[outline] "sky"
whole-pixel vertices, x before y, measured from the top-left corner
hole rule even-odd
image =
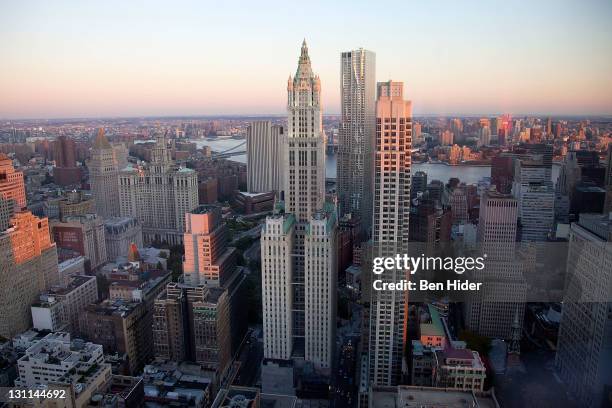
[[[462,115],[495,113],[532,114],[612,114],[612,1],[608,0],[402,1],[204,1],[22,1],[0,0],[0,119],[73,117],[280,114],[285,112],[287,77],[295,72],[302,39],[307,39],[314,71],[321,76],[324,114],[339,113],[340,52],[362,47],[376,52],[376,79],[404,81],[405,97],[413,101],[414,114]]]

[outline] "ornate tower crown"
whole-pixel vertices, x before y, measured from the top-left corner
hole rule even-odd
[[[302,78],[309,78],[313,76],[310,58],[308,53],[308,49],[305,38],[302,44],[300,58],[299,56],[298,66],[295,77],[296,81]]]

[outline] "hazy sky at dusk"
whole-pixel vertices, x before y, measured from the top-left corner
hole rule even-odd
[[[394,79],[405,82],[405,95],[413,101],[415,114],[538,113],[612,114],[612,0],[464,1],[367,1],[306,1],[293,5],[291,1],[217,1],[171,2],[8,1],[0,0],[0,118],[49,117],[284,113],[287,76],[295,71],[302,38],[306,36],[314,69],[321,77],[325,113],[339,112],[339,52],[362,47],[376,52],[378,80]]]

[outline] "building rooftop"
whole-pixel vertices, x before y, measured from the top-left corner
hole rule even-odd
[[[106,300],[99,303],[94,304],[90,304],[86,309],[87,311],[95,313],[99,315],[105,315],[110,316],[114,315],[119,316],[123,318],[127,316],[135,310],[142,304],[135,302],[128,301],[121,299],[115,299],[113,300]]]
[[[68,259],[58,264],[58,269],[60,270],[68,268],[74,265],[76,265],[84,262],[85,260],[86,259],[82,256],[78,256],[80,257],[72,258]]]
[[[71,277],[71,281],[68,285],[64,286],[58,286],[52,287],[48,293],[58,295],[65,295],[69,293],[83,285],[92,281],[96,279],[96,276],[80,275],[75,275]]]
[[[432,322],[426,323],[420,323],[420,331],[422,336],[438,336],[445,337],[445,331],[443,326],[441,320],[439,313],[436,308],[428,304],[428,311],[431,321]]]
[[[499,408],[499,405],[493,393],[475,393],[471,391],[461,391],[452,389],[423,387],[403,386],[395,387],[373,387],[370,393],[371,408],[410,408],[433,407],[456,408]]]
[[[207,214],[212,213],[216,211],[220,211],[221,207],[220,206],[212,205],[200,205],[193,210],[189,213],[196,214]]]
[[[137,220],[135,218],[131,217],[112,217],[104,220],[104,223],[105,227],[110,228],[118,228],[123,227],[127,225],[137,224]]]

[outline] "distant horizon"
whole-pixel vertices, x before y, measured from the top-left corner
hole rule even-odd
[[[260,113],[230,114],[224,113],[222,114],[209,114],[157,115],[109,116],[94,116],[54,117],[44,117],[0,118],[0,122],[34,122],[71,121],[81,121],[130,120],[177,119],[196,119],[205,120],[209,119],[256,118],[282,118],[286,117],[286,113]],[[412,118],[471,118],[500,117],[508,113],[512,119],[523,118],[535,118],[568,119],[586,119],[590,118],[605,119],[612,119],[612,113],[565,114],[543,113],[522,113],[499,112],[495,113],[468,113],[464,114],[454,113],[429,113],[413,114]],[[340,113],[323,113],[323,117],[327,117],[340,116]]]
[[[0,52],[4,60],[0,67],[0,117],[4,120],[115,117],[226,115],[251,115],[255,112],[282,112],[286,102],[286,80],[295,73],[302,40],[306,38],[314,72],[321,77],[323,112],[340,112],[340,53],[361,48],[376,53],[375,81],[393,80],[404,82],[404,97],[413,102],[414,115],[469,116],[485,112],[535,112],[531,115],[611,115],[612,107],[612,0],[551,0],[510,2],[478,0],[467,2],[444,0],[435,3],[391,1],[387,4],[366,3],[310,1],[307,13],[276,0],[214,4],[185,0],[170,4],[153,0],[144,5],[114,0],[102,3],[65,0],[48,2],[4,3],[0,17]]]

